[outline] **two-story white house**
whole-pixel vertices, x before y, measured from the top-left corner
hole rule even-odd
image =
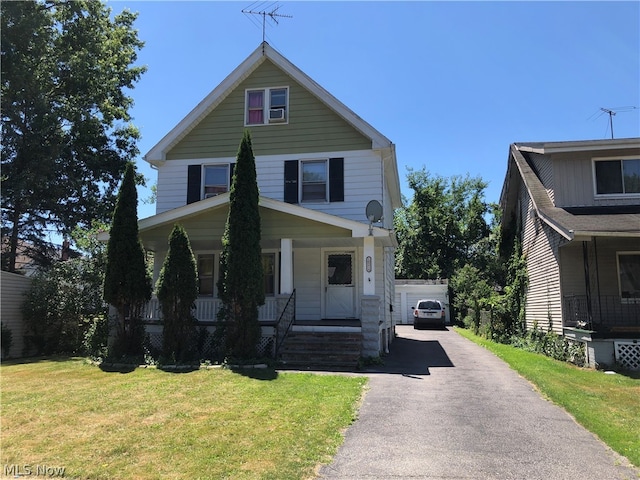
[[[640,138],[587,141],[532,143],[515,143],[510,146],[507,172],[501,197],[503,231],[514,227],[519,233],[526,261],[529,285],[526,300],[526,327],[552,328],[556,333],[586,344],[587,362],[593,367],[619,365],[632,369],[640,369]]]
[[[266,43],[264,42],[143,157],[158,171],[156,215],[139,221],[140,236],[146,249],[155,252],[154,278],[158,275],[167,250],[169,233],[176,222],[185,226],[197,260],[200,292],[195,315],[204,325],[214,321],[220,305],[216,292],[222,236],[228,212],[229,189],[238,147],[245,128],[251,131],[260,195],[260,207],[266,304],[259,310],[264,336],[268,338],[288,302],[295,310],[294,332],[348,333],[359,338],[357,355],[376,356],[385,351],[393,336],[394,252],[397,245],[393,230],[393,211],[402,205],[394,144]],[[369,220],[364,212],[371,201],[373,206],[381,205],[382,216]],[[157,300],[152,300],[147,318],[158,319]]]

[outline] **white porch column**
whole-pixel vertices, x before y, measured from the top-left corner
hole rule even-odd
[[[364,242],[363,255],[363,295],[375,295],[376,288],[375,287],[375,261],[374,238],[373,236],[367,236],[363,238]]]
[[[293,291],[293,256],[292,239],[285,239],[284,237],[281,241],[280,252],[281,250],[280,280],[280,294],[291,294]]]

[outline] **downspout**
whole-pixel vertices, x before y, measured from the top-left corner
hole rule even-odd
[[[591,299],[590,278],[589,270],[588,253],[588,245],[586,241],[582,242],[583,257],[583,261],[585,280],[585,286],[587,306],[588,326],[591,329],[593,329],[593,323]]]

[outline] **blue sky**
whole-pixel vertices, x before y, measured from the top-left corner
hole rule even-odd
[[[280,4],[279,13],[292,15],[275,25],[267,20],[267,42],[395,144],[403,195],[412,198],[406,183],[407,168],[422,169],[441,176],[463,175],[480,176],[489,183],[485,199],[498,202],[511,142],[582,140],[610,138],[609,118],[600,108],[618,110],[612,121],[615,138],[640,137],[640,110],[620,107],[640,107],[640,2],[280,2],[160,2],[123,0],[108,3],[116,13],[126,8],[140,13],[135,26],[145,44],[137,61],[149,68],[132,92],[134,122],[142,131],[141,156],[148,151],[262,42],[261,19],[241,13],[242,8],[267,9]],[[141,157],[136,164],[152,185],[156,181],[155,173]],[[155,214],[155,205],[139,205],[138,217],[143,218]],[[150,195],[147,189],[139,190],[140,198]]]

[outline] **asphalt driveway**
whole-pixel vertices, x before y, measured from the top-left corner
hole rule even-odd
[[[452,330],[413,330],[412,326],[398,326],[396,339],[383,367],[370,374],[370,389],[365,396],[358,420],[346,431],[346,437],[332,464],[322,467],[319,479],[479,479],[604,480],[640,478],[640,472],[577,423],[562,409],[543,399],[531,385],[490,352],[465,339]]]

